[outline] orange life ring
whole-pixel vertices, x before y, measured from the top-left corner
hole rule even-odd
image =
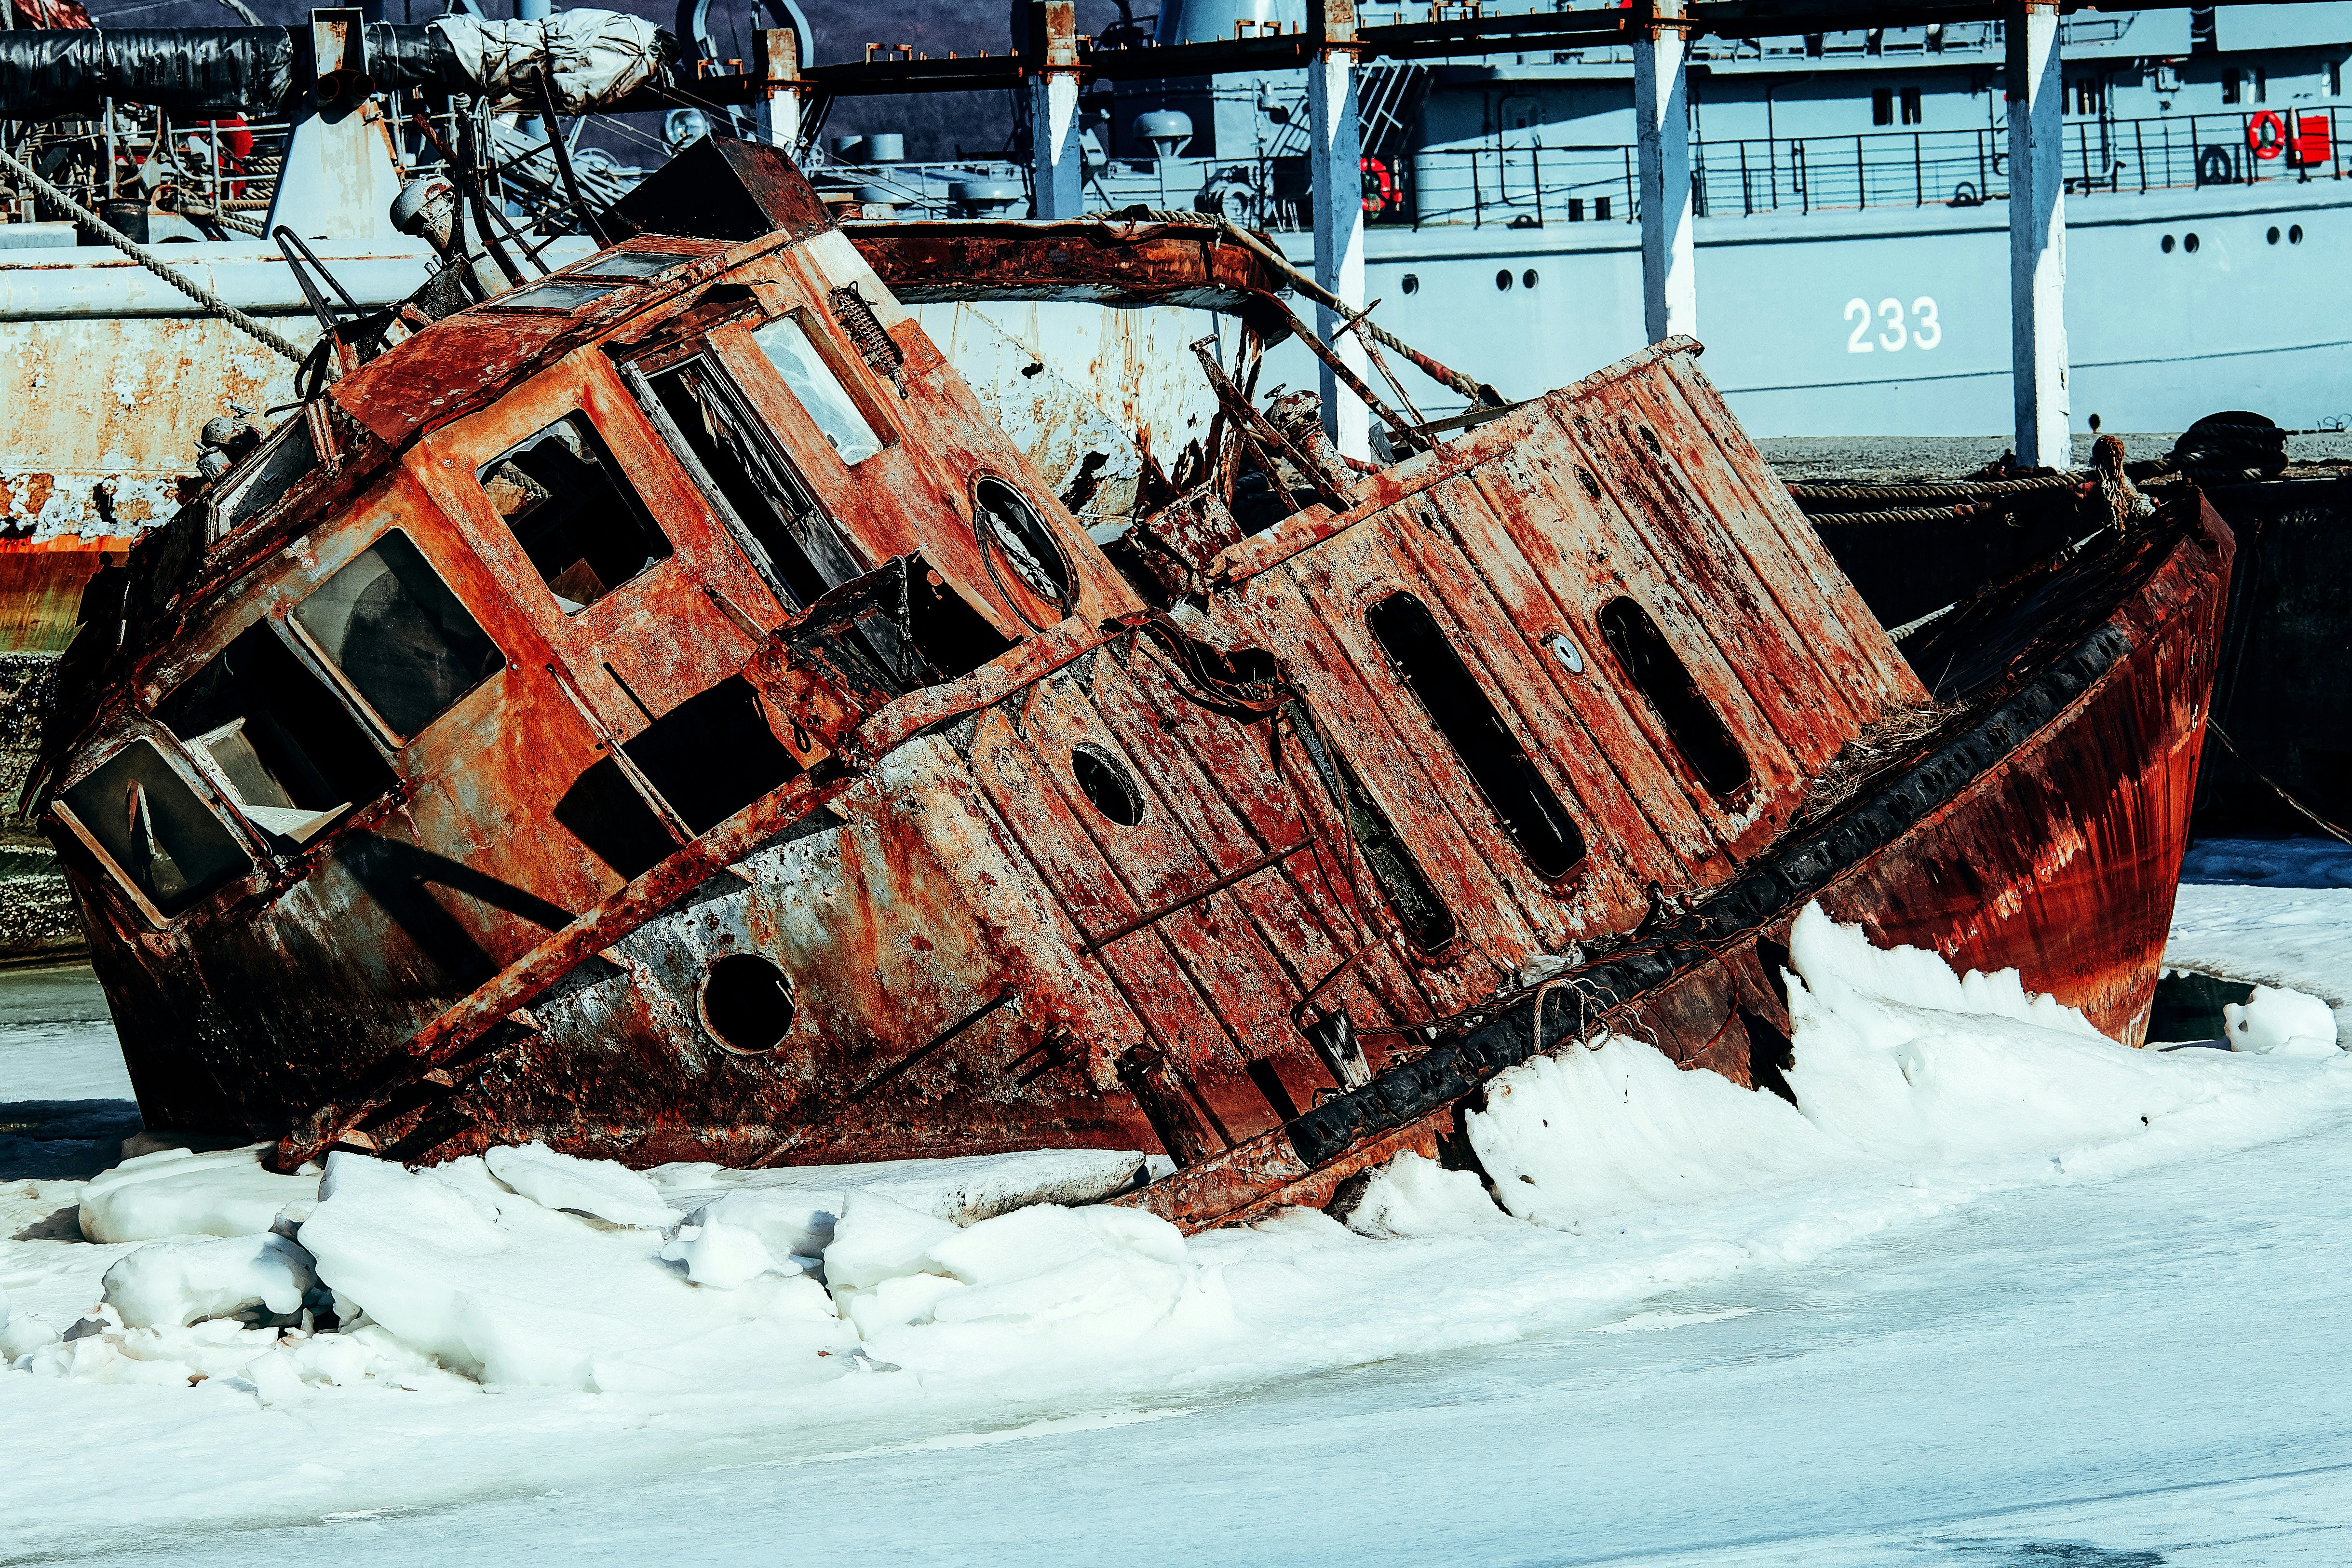
[[[2265,110],[2252,115],[2248,120],[2247,144],[2255,157],[2266,161],[2278,158],[2287,144],[2286,124],[2277,112]]]

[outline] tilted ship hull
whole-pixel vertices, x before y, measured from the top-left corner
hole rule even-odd
[[[42,792],[150,1124],[278,1138],[281,1163],[341,1146],[425,1162],[522,1139],[632,1163],[820,1163],[1070,1145],[1165,1152],[1178,1172],[1126,1197],[1193,1226],[1321,1196],[1371,1159],[1435,1140],[1485,1077],[1606,1025],[1745,1084],[1781,1089],[1790,1031],[1775,945],[1806,901],[1973,968],[2011,967],[2130,1044],[2143,1031],[2181,853],[2231,540],[2197,494],[1985,595],[1900,651],[1861,603],[1680,342],[1664,345],[1361,477],[1249,398],[1255,354],[1289,320],[1246,254],[1197,231],[1066,225],[964,261],[997,289],[1027,266],[1041,298],[1230,301],[1241,345],[1202,356],[1218,410],[1173,482],[1146,453],[1140,520],[1107,546],[1081,526],[780,156],[740,146],[707,159],[696,201],[651,184],[622,210],[638,235],[557,278],[443,320],[347,376],[95,587],[66,667]],[[1237,481],[1250,468],[1297,491],[1266,517]],[[952,297],[956,258],[929,254],[919,269]]]

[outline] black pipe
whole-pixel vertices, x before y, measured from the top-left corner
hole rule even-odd
[[[303,105],[315,75],[309,27],[23,29],[0,31],[0,118],[34,121],[97,116],[107,100],[158,107],[182,121],[243,113],[263,119],[287,118]],[[476,91],[444,33],[427,25],[373,24],[364,28],[371,81],[378,92],[417,89],[435,95]]]

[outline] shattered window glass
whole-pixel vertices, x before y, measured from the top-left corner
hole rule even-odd
[[[855,465],[880,450],[881,442],[829,364],[820,354],[796,315],[785,315],[753,331],[752,337],[845,464]]]
[[[672,555],[672,548],[584,416],[573,413],[481,467],[477,478],[566,615],[577,614],[622,584]]]
[[[595,258],[577,268],[575,276],[630,279],[651,278],[694,260],[694,256],[654,251],[626,251]]]
[[[279,500],[318,466],[316,453],[305,418],[296,417],[266,440],[261,452],[247,464],[219,503],[214,538],[224,537]]]
[[[392,731],[404,738],[413,736],[505,665],[499,651],[404,532],[394,530],[344,567],[295,610],[295,619]]]
[[[177,914],[215,887],[247,869],[252,862],[226,826],[207,808],[152,742],[142,739],[125,747],[65,794],[65,803],[119,869],[164,916]]]
[[[311,671],[267,622],[252,626],[160,703],[156,713],[241,816],[268,835],[279,853],[310,842],[361,802],[374,799],[396,781],[344,700]]]
[[[520,288],[488,300],[487,308],[497,310],[571,310],[600,299],[625,286],[621,281],[601,282],[584,279],[557,279]]]

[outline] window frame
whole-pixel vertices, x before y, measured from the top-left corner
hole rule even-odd
[[[568,406],[519,441],[512,442],[480,463],[469,463],[468,481],[521,557],[562,623],[577,623],[631,586],[645,582],[678,556],[679,544],[662,525],[660,517],[616,451],[610,434],[576,394]],[[644,519],[667,550],[637,571],[606,588],[602,595],[572,610],[563,609],[551,582],[541,574],[520,533],[486,490],[485,471],[525,445],[535,443],[573,417],[583,421],[599,448],[598,460],[627,491]]]
[[[310,595],[286,604],[278,614],[284,626],[325,672],[391,754],[396,774],[399,755],[477,693],[518,664],[466,598],[451,584],[449,574],[418,539],[418,534],[397,519],[386,519],[383,526],[365,537],[337,569],[322,576]],[[347,569],[394,532],[401,533],[500,655],[501,666],[462,691],[414,734],[403,735],[389,724],[299,619],[301,605],[341,571]]]
[[[155,931],[168,930],[238,885],[247,882],[274,857],[264,847],[256,847],[254,826],[233,810],[223,811],[226,803],[209,777],[185,753],[176,738],[160,725],[142,725],[89,765],[56,787],[48,810],[106,871],[115,889]],[[65,796],[134,746],[147,743],[217,822],[247,859],[245,871],[228,876],[190,900],[176,914],[165,914],[71,807]]]

